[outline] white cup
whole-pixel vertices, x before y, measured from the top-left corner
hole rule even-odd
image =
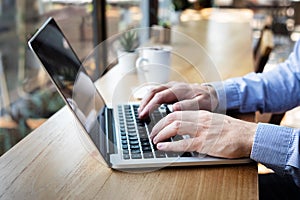
[[[156,83],[160,84],[165,83],[169,81],[170,74],[171,50],[170,48],[164,48],[149,47],[141,49],[140,50],[140,57],[137,59],[136,64],[137,71],[139,76],[140,80],[144,80],[147,82]]]

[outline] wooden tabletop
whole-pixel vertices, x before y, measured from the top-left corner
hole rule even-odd
[[[139,172],[123,172],[110,169],[103,164],[95,147],[90,142],[68,108],[64,107],[6,153],[0,159],[0,199],[258,199],[257,165],[255,163],[239,165],[186,167],[176,168],[166,168],[155,171]],[[222,79],[242,75],[252,70],[251,37],[250,27],[247,23],[225,22],[219,22],[211,20],[197,20],[183,23],[176,28],[201,43],[208,53],[213,59]],[[213,80],[217,77],[208,78],[209,73],[204,76],[202,72],[200,76],[194,74],[195,67],[186,65],[174,64],[180,73],[191,82]],[[174,46],[183,44],[173,38]],[[104,90],[100,80],[97,85],[100,90]],[[114,97],[112,93],[107,92],[108,100]],[[201,62],[195,58],[196,66],[201,66]],[[214,51],[212,44],[219,45]],[[194,27],[194,31],[189,27]],[[222,30],[217,31],[218,27]]]

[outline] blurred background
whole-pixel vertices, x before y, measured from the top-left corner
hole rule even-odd
[[[87,56],[97,44],[111,36],[134,27],[144,27],[159,26],[171,28],[182,21],[201,18],[199,11],[209,8],[240,9],[250,9],[253,13],[251,24],[253,31],[253,57],[255,61],[254,71],[259,72],[284,60],[292,49],[293,44],[299,37],[300,31],[298,25],[300,21],[300,2],[291,0],[179,0],[79,0],[0,0],[0,156],[12,147],[33,130],[39,126],[65,104],[35,57],[28,48],[27,41],[49,16],[54,17],[81,60]],[[92,66],[93,76],[96,80],[104,72],[105,66],[101,63],[97,66]]]

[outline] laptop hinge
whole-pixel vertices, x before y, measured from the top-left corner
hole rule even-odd
[[[107,108],[106,111],[106,138],[107,143],[106,148],[107,146],[107,152],[109,155],[112,154],[118,153],[117,144],[116,134],[115,129],[115,124],[113,114],[113,109]]]

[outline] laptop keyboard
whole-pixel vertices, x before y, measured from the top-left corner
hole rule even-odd
[[[163,158],[173,158],[181,156],[188,157],[192,156],[192,154],[188,152],[166,152],[157,150],[156,145],[153,144],[149,137],[153,127],[158,121],[167,115],[167,110],[166,106],[162,106],[155,110],[151,114],[147,120],[140,120],[138,117],[138,105],[118,105],[118,114],[120,129],[120,133],[122,153],[123,159],[140,159]],[[168,140],[169,141],[173,141],[183,139],[182,136],[177,136]]]

